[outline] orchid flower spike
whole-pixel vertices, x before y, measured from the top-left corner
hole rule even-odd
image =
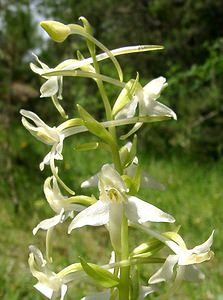
[[[202,244],[195,247],[191,249],[187,249],[186,245],[180,235],[176,233],[170,233],[170,239],[165,240],[165,244],[176,254],[172,255],[169,255],[166,260],[164,264],[149,280],[149,284],[155,284],[164,281],[170,280],[173,275],[173,271],[175,266],[177,265],[177,271],[176,280],[180,280],[195,281],[204,279],[204,274],[195,266],[198,264],[209,260],[213,257],[213,253],[210,249],[213,242],[214,231],[213,231],[207,241]]]
[[[121,238],[120,231],[123,214],[132,222],[141,224],[148,221],[155,222],[169,222],[171,223],[175,221],[173,217],[154,206],[134,196],[128,195],[128,189],[119,173],[110,165],[106,164],[102,168],[100,175],[98,186],[100,193],[99,200],[95,203],[78,214],[73,220],[68,229],[69,234],[73,229],[85,226],[85,225],[98,226],[107,224],[108,225],[111,241],[115,249],[120,250]]]
[[[66,283],[65,278],[60,276],[49,269],[49,267],[40,250],[34,246],[30,246],[29,248],[30,252],[28,261],[31,272],[33,276],[37,278],[38,282],[38,283],[34,285],[35,288],[45,296],[49,299],[54,299],[59,298],[57,299],[63,300],[67,291],[67,287]]]

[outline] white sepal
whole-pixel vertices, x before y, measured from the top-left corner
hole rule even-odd
[[[126,204],[126,215],[128,219],[135,223],[139,223],[141,224],[148,221],[155,222],[167,222],[171,223],[175,222],[175,219],[170,215],[164,212],[158,208],[134,196],[130,196],[129,198],[128,196],[128,201]]]

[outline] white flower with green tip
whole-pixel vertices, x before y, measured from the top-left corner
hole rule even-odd
[[[177,272],[176,279],[183,279],[189,281],[195,281],[199,280],[204,279],[204,274],[195,266],[198,264],[209,260],[213,257],[213,253],[210,249],[213,242],[213,238],[214,230],[206,242],[202,244],[195,247],[191,249],[187,249],[186,245],[182,238],[176,233],[172,234],[172,240],[168,239],[164,241],[167,246],[176,254],[174,255],[169,255],[166,260],[164,264],[149,280],[149,284],[155,284],[163,281],[167,281],[171,279],[173,275],[174,268],[177,264]]]
[[[166,80],[164,77],[161,76],[147,83],[143,88],[139,86],[136,91],[136,93],[133,97],[131,101],[119,111],[115,117],[115,119],[129,118],[134,116],[136,111],[137,105],[139,105],[139,116],[165,116],[170,117],[176,120],[177,118],[175,112],[165,105],[157,101],[162,91],[167,85]]]
[[[45,296],[49,299],[54,299],[59,298],[57,299],[63,300],[67,291],[67,287],[65,278],[60,276],[49,269],[49,267],[40,250],[34,246],[30,246],[29,248],[30,252],[28,261],[31,272],[33,276],[37,278],[38,282],[38,283],[34,285],[35,288]]]
[[[37,56],[33,54],[37,62],[39,63],[40,67],[39,67],[32,63],[30,64],[30,68],[31,68],[33,72],[38,74],[44,78],[47,79],[45,83],[41,86],[40,90],[41,96],[39,96],[43,98],[46,97],[52,97],[56,95],[57,95],[58,99],[62,99],[62,93],[63,77],[61,76],[53,76],[49,77],[41,75],[47,72],[50,72],[51,70],[47,65],[40,60],[39,60],[38,56]],[[69,61],[68,59],[67,63]]]
[[[63,222],[69,217],[73,217],[73,213],[74,211],[79,212],[81,211],[86,207],[80,204],[72,203],[72,201],[73,197],[67,197],[62,195],[57,182],[56,178],[53,176],[52,177],[48,177],[45,181],[44,186],[44,190],[45,196],[50,206],[56,214],[54,217],[41,221],[33,230],[33,234],[35,235],[39,229],[46,230],[56,226],[58,224]]]
[[[68,229],[69,234],[73,229],[85,226],[85,225],[98,226],[107,224],[108,226],[111,239],[113,246],[117,249],[119,249],[121,241],[120,231],[123,215],[125,215],[128,219],[134,223],[138,223],[140,224],[148,221],[155,222],[169,222],[171,223],[175,221],[173,217],[154,206],[134,196],[127,195],[128,190],[120,174],[110,165],[107,164],[103,166],[101,171],[98,185],[100,193],[99,200],[95,203],[78,214],[73,220]]]
[[[44,78],[47,79],[45,83],[40,87],[41,98],[48,97],[52,97],[56,95],[61,101],[62,97],[63,77],[64,76],[50,76],[42,75],[45,73],[55,71],[65,70],[69,70],[70,68],[75,69],[81,68],[84,71],[93,72],[91,73],[95,72],[94,68],[89,64],[88,60],[83,59],[81,62],[79,60],[75,59],[68,59],[64,61],[59,64],[54,68],[50,68],[38,58],[39,57],[33,54],[37,61],[41,67],[36,66],[33,62],[32,64],[31,62],[30,67],[34,73],[38,74]]]
[[[20,112],[22,116],[22,122],[25,128],[35,137],[39,140],[48,145],[52,145],[51,151],[45,156],[43,160],[40,164],[40,169],[42,170],[44,169],[44,165],[48,165],[51,161],[56,160],[62,160],[63,158],[62,153],[64,136],[63,132],[59,129],[55,127],[50,127],[44,122],[34,113],[30,111],[25,110],[21,109]],[[32,121],[33,123],[29,122],[28,120]]]

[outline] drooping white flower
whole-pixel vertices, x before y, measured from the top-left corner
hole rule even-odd
[[[23,109],[19,111],[22,115],[22,122],[25,128],[35,137],[39,140],[48,145],[52,145],[51,151],[45,156],[43,160],[40,164],[40,169],[43,170],[45,164],[50,164],[51,161],[56,159],[57,160],[62,160],[63,158],[62,153],[64,136],[63,131],[60,130],[56,127],[51,127],[49,126],[44,122],[34,113],[30,111],[24,110]],[[32,123],[27,120],[30,120],[34,123]]]
[[[32,63],[30,65],[30,69],[31,67],[32,71],[40,75],[44,78],[47,79],[45,83],[41,86],[40,90],[41,96],[39,96],[43,98],[46,97],[52,97],[56,95],[57,95],[58,99],[62,99],[62,93],[63,77],[61,76],[54,76],[50,77],[42,76],[42,74],[43,74],[50,71],[51,69],[44,63],[40,60],[39,60],[38,56],[37,56],[33,54],[37,62],[39,63],[40,67],[39,67]]]
[[[45,181],[44,186],[44,190],[45,196],[50,206],[56,214],[54,217],[41,221],[33,230],[33,234],[35,235],[39,229],[47,230],[51,228],[56,226],[58,224],[63,222],[69,217],[73,217],[73,213],[74,211],[79,212],[85,208],[85,206],[79,204],[73,203],[72,202],[72,197],[67,197],[62,195],[57,182],[56,178],[53,175],[52,177],[48,177]]]
[[[129,118],[134,116],[136,111],[137,105],[139,106],[139,116],[165,116],[170,117],[176,120],[177,118],[175,112],[165,105],[157,101],[162,91],[167,85],[166,80],[164,77],[161,76],[151,81],[143,87],[138,87],[135,94],[130,102],[125,106],[118,113],[115,117],[116,119]]]
[[[204,279],[204,274],[195,266],[198,264],[209,260],[213,257],[213,253],[210,249],[213,242],[213,238],[214,230],[206,242],[202,244],[195,247],[191,249],[187,249],[186,245],[180,235],[176,233],[172,236],[172,240],[166,240],[165,243],[175,254],[173,255],[169,255],[166,260],[164,264],[149,280],[149,284],[155,284],[163,281],[167,281],[171,279],[173,275],[174,268],[177,264],[177,273],[176,278],[183,279],[189,281],[195,281],[199,280]]]
[[[73,229],[85,226],[85,225],[98,226],[107,224],[109,231],[112,243],[115,249],[119,249],[121,241],[120,231],[122,219],[124,214],[131,222],[141,224],[148,221],[155,222],[169,222],[171,223],[175,221],[173,217],[154,206],[134,196],[127,195],[128,190],[120,174],[110,165],[107,164],[103,166],[101,171],[98,185],[100,193],[99,200],[95,203],[78,214],[73,220],[68,229],[69,234]]]
[[[49,299],[54,299],[59,298],[57,299],[63,300],[67,291],[67,287],[66,282],[63,277],[62,277],[50,270],[50,269],[40,250],[34,246],[30,246],[29,249],[30,251],[28,263],[32,274],[38,281],[38,283],[34,285],[35,288],[45,296]]]

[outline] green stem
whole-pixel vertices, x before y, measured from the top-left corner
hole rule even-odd
[[[123,171],[122,169],[120,157],[117,144],[116,131],[115,127],[111,127],[110,129],[109,127],[109,131],[112,135],[114,140],[114,145],[111,146],[111,150],[114,164],[117,171],[118,171],[121,175]],[[106,115],[107,120],[110,121],[112,120],[112,111],[110,103],[105,90],[103,82],[101,79],[97,79],[96,82],[100,93],[102,98],[105,109]],[[91,53],[93,60],[93,64],[97,74],[100,74],[100,69],[94,52]]]
[[[129,266],[120,266],[120,276],[119,299],[122,300],[129,300]],[[128,240],[128,220],[123,212],[121,231],[121,259],[126,261],[129,257]],[[113,160],[114,165],[116,170],[122,175],[123,173],[123,169],[121,163],[117,142],[116,129],[115,127],[109,127],[109,131],[113,137],[115,143],[111,145],[111,149]],[[96,81],[105,107],[106,115],[108,121],[113,121],[111,106],[105,90],[103,82],[101,79],[97,79]],[[95,52],[91,50],[89,46],[89,50],[93,59],[93,63],[96,73],[100,75],[100,69],[96,57]],[[117,252],[116,254],[116,260],[117,258]]]
[[[129,277],[129,271],[130,267],[128,266],[122,266],[120,269],[120,279],[119,294],[119,298],[120,300],[125,299],[129,299],[129,286],[130,282]],[[121,231],[121,260],[128,260],[129,256],[128,236],[128,221],[125,215],[123,214],[122,226]]]

